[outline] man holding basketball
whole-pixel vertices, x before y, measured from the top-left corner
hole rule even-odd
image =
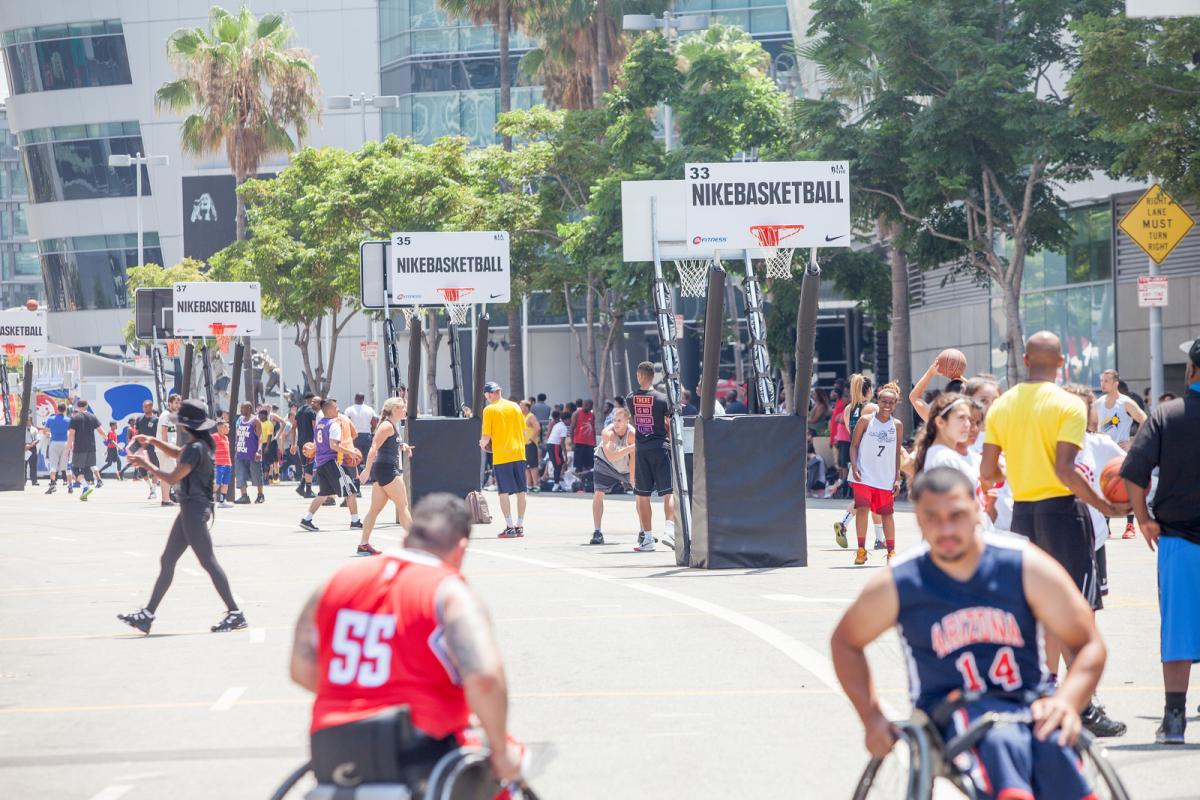
[[[1184,744],[1186,696],[1192,663],[1200,661],[1200,459],[1196,455],[1196,443],[1200,441],[1200,338],[1190,345],[1185,374],[1186,396],[1157,405],[1138,432],[1121,470],[1141,531],[1151,549],[1158,549],[1158,583],[1161,619],[1160,642],[1165,694],[1164,718],[1155,738],[1161,744]],[[1152,470],[1159,469],[1159,479],[1151,510],[1146,503]]]
[[[351,517],[350,528],[362,530],[363,525],[359,517],[353,480],[343,469],[341,462],[348,455],[356,463],[361,454],[354,448],[352,441],[342,437],[342,427],[339,422],[337,400],[326,397],[321,403],[322,417],[317,420],[314,432],[314,452],[315,474],[318,484],[318,495],[311,501],[308,511],[300,521],[300,527],[313,532],[319,531],[312,518],[328,497],[344,497]]]

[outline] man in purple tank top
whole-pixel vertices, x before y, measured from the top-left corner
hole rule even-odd
[[[262,434],[261,422],[253,415],[253,407],[251,403],[245,402],[240,405],[240,416],[236,422],[236,441],[235,454],[237,487],[242,491],[240,497],[233,502],[237,504],[251,504],[246,484],[252,481],[257,489],[257,497],[254,502],[262,504],[265,500],[263,488],[264,484],[260,449],[259,444]]]
[[[302,528],[316,533],[319,529],[313,522],[313,516],[328,497],[346,497],[346,504],[351,516],[350,529],[359,529],[363,527],[358,512],[353,479],[345,470],[341,463],[345,455],[356,452],[353,441],[343,435],[343,430],[338,415],[337,400],[327,397],[321,404],[322,414],[314,424],[314,436],[315,452],[314,456],[315,474],[318,486],[318,495],[311,501],[308,511],[299,523]]]

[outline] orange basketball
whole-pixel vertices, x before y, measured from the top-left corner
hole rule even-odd
[[[1113,458],[1103,467],[1100,480],[1102,492],[1106,499],[1113,503],[1129,503],[1129,498],[1124,481],[1120,475],[1120,470],[1126,457],[1119,456]]]
[[[349,467],[354,467],[359,465],[362,461],[362,455],[360,451],[356,449],[353,449],[349,452],[345,452],[343,455],[343,465]]]
[[[39,304],[36,299],[30,298],[25,303],[25,307],[30,311],[37,311],[39,308]]]
[[[960,378],[964,375],[967,365],[966,357],[961,351],[953,348],[949,348],[942,351],[937,358],[937,373],[951,380]]]
[[[306,442],[301,448],[304,458],[309,459],[315,458],[316,446],[314,442]]]

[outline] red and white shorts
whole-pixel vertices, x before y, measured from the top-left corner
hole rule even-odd
[[[858,483],[852,483],[854,503],[854,508],[869,508],[871,512],[881,515],[892,515],[894,511],[894,495],[890,489],[881,489]]]

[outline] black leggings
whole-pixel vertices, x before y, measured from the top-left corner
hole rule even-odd
[[[208,516],[212,513],[211,506],[205,503],[191,502],[184,500],[172,527],[160,561],[160,572],[154,586],[147,610],[154,614],[172,582],[176,563],[190,545],[202,567],[209,575],[217,591],[229,610],[237,609],[237,603],[233,597],[227,577],[216,560],[211,537],[207,526]]]

